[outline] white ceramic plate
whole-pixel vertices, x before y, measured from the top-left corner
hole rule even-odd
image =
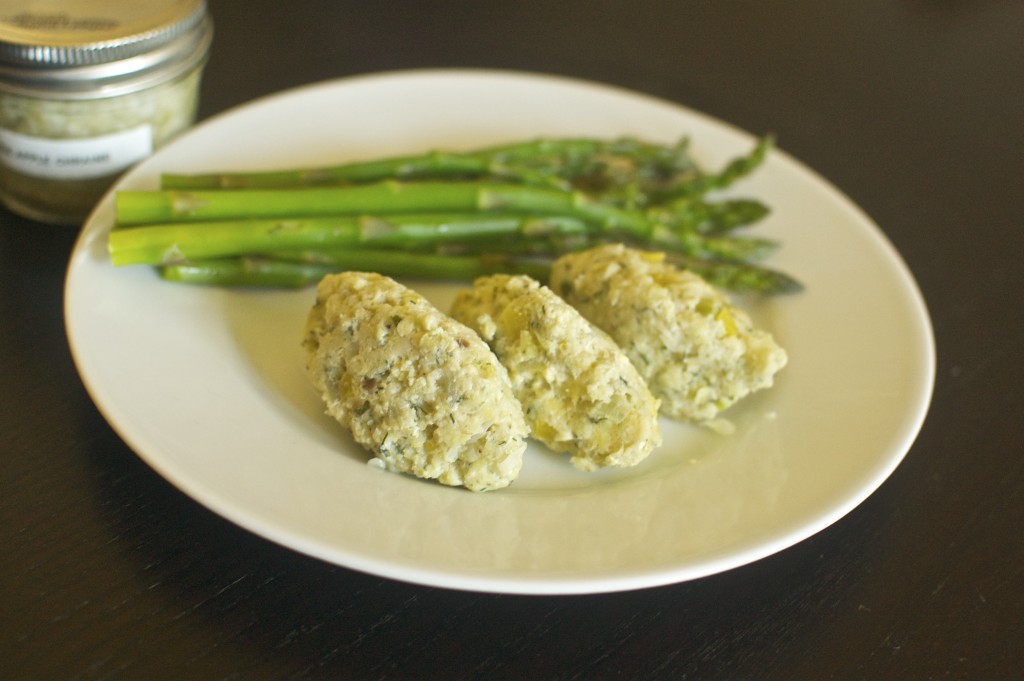
[[[808,538],[852,510],[889,476],[910,447],[924,419],[934,380],[934,346],[926,308],[909,271],[879,229],[837,189],[779,150],[753,177],[737,186],[733,193],[761,198],[774,210],[757,232],[782,239],[784,246],[771,263],[803,280],[807,292],[748,305],[757,322],[772,330],[792,357],[774,387],[732,408],[736,434],[723,436],[665,421],[665,444],[638,468],[588,475],[538,446],[528,450],[521,478],[508,490],[478,494],[376,470],[343,430],[323,414],[318,397],[306,381],[299,341],[313,290],[264,292],[197,288],[161,282],[148,267],[114,269],[104,251],[113,213],[108,195],[88,221],[70,261],[66,293],[67,330],[75,361],[90,395],[120,436],[154,469],[201,504],[260,536],[336,564],[401,580],[450,588],[511,593],[562,594],[624,590],[689,580],[750,563]],[[548,76],[486,71],[410,71],[347,79],[304,87],[256,101],[199,126],[128,173],[118,188],[155,188],[160,173],[311,165],[441,148],[457,149],[538,136],[638,136],[668,143],[686,135],[700,161],[713,168],[751,149],[754,137],[687,108],[616,88]],[[455,288],[415,281],[410,283],[446,309]]]

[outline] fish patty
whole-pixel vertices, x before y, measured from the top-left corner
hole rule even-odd
[[[307,373],[326,404],[326,411],[351,431],[356,441],[371,452],[388,470],[407,473],[480,492],[505,487],[519,475],[529,430],[506,371],[484,342],[471,330],[438,310],[423,296],[385,276],[376,273],[346,272],[325,277],[318,285],[315,303],[308,316],[303,345],[307,352]]]
[[[730,303],[728,297],[697,275],[664,262],[664,255],[612,244],[562,256],[552,264],[550,287],[594,324],[608,332],[630,358],[661,403],[661,412],[673,418],[706,423],[746,395],[772,385],[775,374],[787,364],[788,356],[767,331],[755,328],[747,313]]]
[[[460,291],[452,306],[451,315],[479,333],[508,371],[515,395],[521,403],[533,436],[554,450],[572,453],[571,463],[584,471],[610,466],[632,466],[645,459],[662,441],[658,421],[658,401],[653,397],[637,371],[614,341],[551,291],[526,275],[498,275],[478,278],[471,289]]]

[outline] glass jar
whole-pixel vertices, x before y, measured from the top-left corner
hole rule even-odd
[[[213,28],[204,0],[5,0],[0,13],[0,199],[11,210],[32,219],[58,224],[79,225],[122,172],[195,122],[201,73],[207,59]]]

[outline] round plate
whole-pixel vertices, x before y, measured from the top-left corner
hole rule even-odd
[[[529,447],[520,479],[505,491],[473,493],[374,469],[346,432],[328,417],[305,375],[300,339],[314,291],[221,290],[166,283],[147,267],[113,268],[105,251],[113,216],[112,195],[105,197],[87,222],[70,261],[66,287],[66,319],[71,349],[84,384],[107,420],[144,461],[197,502],[258,535],[326,561],[390,578],[450,588],[510,593],[561,594],[624,590],[689,580],[746,564],[806,539],[848,513],[886,479],[905,455],[923,422],[934,382],[934,343],[925,306],[910,272],[876,225],[835,188],[782,151],[773,151],[760,170],[730,191],[759,198],[774,209],[756,233],[781,239],[783,247],[770,264],[796,276],[807,286],[804,293],[741,303],[789,351],[790,361],[773,386],[726,412],[737,427],[730,436],[663,420],[664,445],[635,469],[583,473],[538,445]],[[460,149],[540,136],[635,136],[668,143],[687,135],[698,161],[713,169],[750,150],[755,137],[679,105],[600,84],[523,73],[443,70],[388,73],[327,82],[272,95],[207,121],[130,171],[117,188],[157,188],[159,173],[317,165],[443,148]],[[405,281],[446,310],[456,286],[421,281]]]

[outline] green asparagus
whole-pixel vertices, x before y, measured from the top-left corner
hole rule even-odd
[[[165,223],[113,230],[109,236],[108,248],[114,265],[145,264],[152,265],[178,263],[183,261],[294,249],[339,248],[361,249],[365,247],[415,249],[450,242],[470,244],[474,241],[492,242],[499,237],[512,236],[527,239],[558,235],[584,234],[589,228],[585,222],[572,218],[469,213],[465,214],[429,214],[384,216],[350,215],[323,217],[264,219],[246,219],[183,223]]]
[[[495,273],[526,274],[540,281],[548,281],[551,260],[540,260],[496,254],[485,254],[478,256],[447,256],[376,250],[354,251],[333,251],[287,252],[270,256],[245,256],[234,258],[217,258],[160,266],[160,274],[165,280],[202,285],[265,287],[303,287],[315,283],[328,274],[351,269],[367,269],[391,276],[424,278],[438,280],[465,281]],[[801,291],[803,285],[784,273],[758,266],[707,261],[671,255],[667,261],[695,272],[713,285],[742,293],[777,294]]]
[[[229,286],[298,287],[315,283],[328,274],[351,269],[368,270],[391,276],[418,277],[442,280],[463,281],[490,274],[501,273],[527,274],[536,278],[546,278],[550,268],[545,264],[510,258],[496,254],[484,256],[443,256],[382,250],[338,251],[331,254],[324,254],[314,263],[260,256],[245,256],[237,258],[217,258],[185,263],[166,265],[159,268],[161,277],[167,280],[195,284]]]
[[[541,139],[465,152],[432,151],[422,154],[320,167],[256,172],[199,174],[164,174],[161,179],[162,189],[191,189],[272,188],[356,184],[392,179],[406,180],[427,179],[459,179],[487,177],[491,179],[566,189],[585,188],[592,193],[599,188],[635,186],[640,191],[662,191],[669,185],[679,185],[702,176],[688,152],[688,140],[684,139],[673,145],[650,144],[629,137],[610,141],[591,139]]]
[[[769,293],[798,290],[800,285],[789,276],[758,264],[779,245],[773,240],[738,233],[766,217],[769,208],[755,199],[717,197],[715,193],[757,169],[775,142],[766,136],[746,155],[735,159],[716,172],[705,172],[692,160],[686,138],[671,146],[633,140],[540,139],[462,152],[441,151],[324,167],[261,172],[162,176],[160,191],[119,191],[115,198],[115,226],[109,236],[109,251],[114,265],[154,264],[168,280],[225,285],[300,286],[317,280],[328,272],[357,267],[390,274],[462,280],[497,272],[527,272],[544,279],[551,260],[563,253],[614,241],[667,253],[670,260],[728,289]]]
[[[403,183],[389,180],[365,185],[323,188],[177,191],[120,191],[115,198],[117,224],[122,225],[238,219],[287,218],[339,215],[498,211],[553,215],[583,219],[609,230],[621,230],[642,238],[650,234],[655,225],[640,212],[625,210],[593,199],[580,191],[566,191],[510,184],[465,182],[429,182]]]

